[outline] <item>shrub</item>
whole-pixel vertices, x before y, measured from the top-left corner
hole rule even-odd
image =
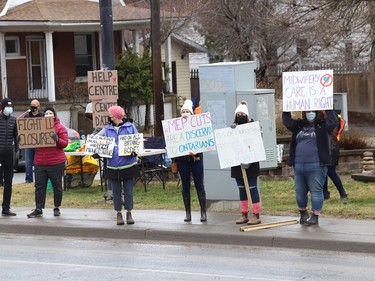
[[[344,131],[341,136],[341,141],[340,143],[341,149],[349,150],[356,149],[365,149],[374,147],[374,144],[372,140],[370,140],[368,134],[364,131],[352,125],[348,131]]]

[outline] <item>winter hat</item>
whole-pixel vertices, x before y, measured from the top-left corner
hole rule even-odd
[[[92,108],[92,102],[88,103],[86,106],[85,113],[93,113]]]
[[[55,118],[56,116],[56,112],[54,108],[50,106],[49,106],[45,108],[43,112],[44,113],[49,110],[53,112]]]
[[[246,114],[248,117],[249,115],[248,111],[247,102],[244,100],[242,100],[237,107],[235,111],[235,115],[240,112]]]
[[[11,99],[7,98],[4,98],[1,102],[1,108],[3,109],[7,106],[13,106]]]
[[[190,114],[193,114],[193,103],[192,101],[187,99],[187,101],[186,99],[182,107],[181,108],[180,113],[184,110],[188,110],[192,113]]]
[[[112,114],[113,117],[118,119],[121,120],[124,118],[125,114],[124,109],[122,107],[115,105],[113,106],[111,106],[108,110],[108,112]]]

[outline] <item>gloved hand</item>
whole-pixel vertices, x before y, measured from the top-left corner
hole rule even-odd
[[[97,153],[92,154],[94,155],[90,155],[95,159],[99,159],[100,157],[101,156]]]
[[[249,168],[251,164],[249,163],[241,163],[241,168],[248,169]]]
[[[130,156],[137,157],[138,156],[136,152],[133,151]]]
[[[57,134],[55,133],[51,136],[53,140],[57,143],[59,140],[59,138]]]
[[[236,122],[235,124],[234,122],[230,127],[230,128],[235,129],[237,126]]]

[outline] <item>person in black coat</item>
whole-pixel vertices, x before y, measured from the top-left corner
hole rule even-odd
[[[10,210],[11,197],[12,193],[12,184],[14,172],[14,149],[17,153],[18,149],[18,134],[16,122],[16,118],[12,116],[13,110],[13,106],[12,101],[8,98],[4,98],[1,102],[2,111],[0,115],[0,163],[2,167],[4,176],[4,189],[3,193],[2,214],[4,216],[16,216],[16,214]]]
[[[239,165],[240,166],[231,167],[231,177],[235,178],[239,191],[240,202],[242,214],[240,218],[236,222],[236,224],[244,224],[253,225],[261,223],[260,216],[261,207],[260,204],[260,196],[258,188],[258,177],[260,174],[260,169],[259,162],[255,162],[255,163]],[[249,123],[255,121],[249,117],[247,102],[242,100],[235,110],[235,118],[234,122],[231,126],[231,128],[235,128],[239,125]],[[248,215],[249,209],[247,193],[246,192],[244,179],[242,173],[242,166],[246,169],[246,173],[249,185],[251,199],[252,201],[252,206],[253,216],[249,221]]]
[[[346,201],[348,197],[341,180],[337,173],[336,169],[339,163],[340,147],[340,139],[341,133],[345,125],[345,120],[340,116],[341,111],[334,111],[337,113],[337,117],[339,121],[338,125],[335,128],[332,132],[331,137],[331,163],[328,167],[327,175],[324,186],[323,191],[324,195],[324,199],[327,200],[330,198],[330,193],[328,190],[328,177],[331,179],[340,195],[340,199],[343,201]]]

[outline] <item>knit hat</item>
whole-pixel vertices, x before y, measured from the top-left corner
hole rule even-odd
[[[93,113],[92,106],[92,102],[88,103],[86,106],[85,113]]]
[[[53,112],[55,118],[56,116],[56,112],[54,108],[50,106],[49,106],[45,108],[43,112],[44,113],[49,110]]]
[[[115,105],[113,106],[111,106],[108,110],[108,112],[112,114],[113,117],[118,119],[121,120],[124,118],[125,114],[124,109],[122,107]]]
[[[244,100],[242,100],[237,107],[235,111],[235,115],[239,112],[246,114],[248,117],[249,115],[248,111],[247,102]]]
[[[3,109],[7,106],[13,106],[11,99],[7,98],[4,98],[1,102],[1,108]]]
[[[182,107],[181,108],[180,112],[181,114],[183,110],[188,110],[192,113],[190,114],[193,114],[193,103],[192,101],[187,99],[187,101],[186,99]]]

